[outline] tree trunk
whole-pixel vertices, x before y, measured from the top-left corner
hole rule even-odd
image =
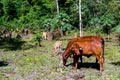
[[[57,13],[59,13],[59,7],[58,0],[56,0],[56,1]]]
[[[82,26],[81,13],[81,0],[79,0],[79,24],[80,32],[80,36],[84,35],[82,33]]]

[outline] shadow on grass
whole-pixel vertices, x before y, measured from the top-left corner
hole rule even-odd
[[[28,44],[24,46],[23,45],[22,50],[27,50],[32,48],[36,48],[38,46],[34,45]]]
[[[3,67],[8,65],[8,62],[4,61],[0,61],[0,67]]]
[[[99,63],[86,62],[82,63],[82,65],[79,61],[77,69],[84,68],[91,68],[99,70]],[[65,66],[70,66],[71,65],[72,67],[73,63],[71,63]]]
[[[29,45],[31,44],[23,45],[27,42],[20,39],[13,38],[9,40],[5,38],[0,38],[0,49],[4,49],[5,51],[14,50],[25,50],[36,47],[35,45]]]
[[[0,41],[0,49],[3,49],[8,51],[9,50],[20,50],[22,45],[26,42],[24,41],[23,41],[20,39],[13,38],[9,40],[5,38],[1,38]]]
[[[116,61],[118,62],[112,62],[111,64],[116,66],[120,66],[120,61]]]

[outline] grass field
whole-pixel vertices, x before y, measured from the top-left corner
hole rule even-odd
[[[100,65],[96,64],[95,63],[95,58],[94,56],[89,58],[83,57],[83,64],[82,66],[78,65],[78,69],[72,69],[71,62],[72,64],[72,58],[69,58],[67,64],[69,66],[60,66],[60,55],[54,56],[53,53],[53,43],[54,45],[55,41],[42,41],[41,44],[42,46],[40,47],[33,44],[32,42],[28,41],[19,41],[13,40],[13,42],[9,43],[7,41],[1,40],[0,45],[0,80],[120,80],[120,45],[119,47],[117,41],[114,40],[114,38],[117,38],[113,35],[109,36],[113,38],[111,39],[113,40],[105,42],[105,52],[104,54],[105,58],[104,67],[104,71],[101,73],[99,72],[98,67]],[[67,40],[63,40],[63,48],[66,48],[68,42]],[[104,38],[106,37],[105,35]]]

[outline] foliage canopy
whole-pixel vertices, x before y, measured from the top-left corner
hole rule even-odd
[[[51,29],[61,28],[64,32],[65,31],[75,28],[79,29],[79,24],[78,5],[78,1],[80,0],[67,0],[61,1],[63,0],[58,0],[60,11],[57,15],[56,4],[55,0],[0,0],[0,28],[4,28],[3,27],[12,29],[16,30],[20,29],[18,30],[28,27],[33,28],[34,26],[34,30],[37,27],[42,28],[46,30]],[[93,28],[96,29],[96,28],[101,31],[106,32],[106,28],[110,30],[111,30],[120,24],[120,1],[118,0],[83,0],[82,3],[82,20],[83,28],[93,30]]]

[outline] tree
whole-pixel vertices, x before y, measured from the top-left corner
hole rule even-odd
[[[59,7],[58,0],[56,0],[56,1],[57,13],[59,13]]]
[[[81,23],[82,25],[81,14],[81,0],[79,0],[79,24],[80,32],[80,36],[82,36],[82,26]]]
[[[62,21],[59,17],[58,22],[55,20],[54,25],[52,24],[55,28],[55,29],[59,27],[59,28],[62,27],[61,30],[62,28],[65,32],[67,29],[68,31],[67,26],[74,26],[78,31],[80,28],[80,35],[82,35],[82,30],[84,27],[84,30],[88,31],[88,27],[90,32],[91,31],[95,32],[97,26],[97,31],[101,31],[102,33],[102,29],[108,28],[109,26],[110,30],[118,25],[120,21],[119,0],[82,0],[82,2],[81,4],[81,0],[0,0],[0,27],[2,30],[2,27],[10,28],[10,29],[14,27],[16,31],[17,28],[19,31],[23,28],[29,27],[33,29],[43,28],[44,29],[48,27],[41,27],[43,26],[42,23],[46,20],[50,21],[45,25],[49,25],[50,24],[47,24],[52,22],[49,20],[47,19],[52,19],[52,21],[56,17],[63,16],[61,14],[59,15],[58,13],[64,13],[64,15],[68,15],[70,19],[69,22],[64,21],[64,16],[62,17]],[[81,26],[81,24],[84,24],[84,26]],[[58,25],[60,26],[55,26]],[[57,12],[57,15],[56,13]]]

